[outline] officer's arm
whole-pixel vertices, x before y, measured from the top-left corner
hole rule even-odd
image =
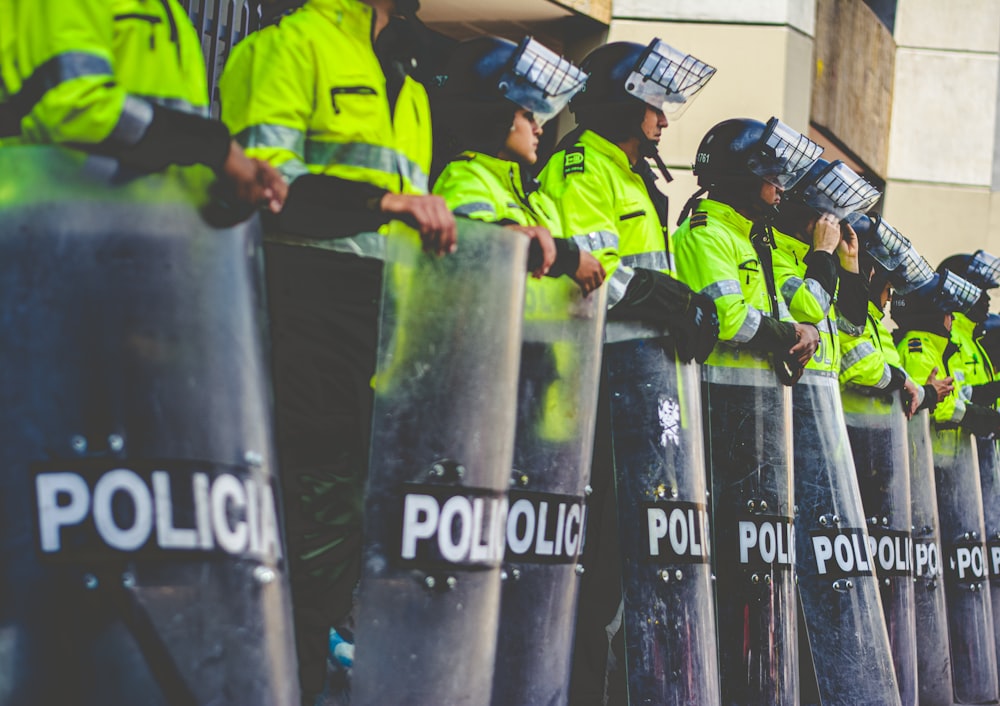
[[[927,406],[932,409],[932,418],[939,423],[959,424],[965,413],[965,402],[961,399],[958,386],[954,389],[934,406],[929,407],[937,397],[937,391],[928,383],[931,373],[944,367],[940,360],[935,360],[934,356],[924,351],[919,338],[905,337],[900,342],[897,348],[902,366],[917,384],[925,386],[925,399],[920,408]]]
[[[75,0],[71,3],[54,0],[35,0],[21,4],[20,11],[30,13],[30,21],[21,26],[32,28],[19,41],[19,61],[32,72],[21,88],[21,97],[30,110],[24,123],[27,137],[113,156],[125,163],[146,170],[158,170],[170,164],[206,164],[219,172],[229,154],[230,142],[228,130],[218,121],[155,105],[139,97],[130,95],[115,79],[113,48],[114,19],[112,10],[105,0]]]
[[[711,298],[715,302],[719,323],[719,341],[769,352],[789,350],[797,341],[794,324],[765,316],[760,310],[746,303],[740,284],[740,278],[748,275],[740,270],[739,257],[719,238],[712,233],[709,227],[699,227],[693,230],[683,226],[674,234],[673,241],[679,278],[693,289]],[[755,259],[752,263],[743,263],[749,267],[760,267]]]
[[[901,369],[891,367],[877,346],[871,341],[866,328],[865,335],[855,336],[840,333],[842,355],[839,379],[841,384],[874,388],[882,390],[899,389],[905,380],[905,376]],[[895,376],[898,387],[891,387],[894,380],[893,370],[899,371]]]
[[[608,289],[608,307],[612,308],[618,305],[624,297],[634,273],[632,268],[621,265],[618,249],[618,226],[611,200],[608,195],[609,187],[603,175],[597,173],[594,165],[584,165],[592,171],[566,173],[565,153],[556,153],[539,175],[543,190],[556,206],[564,233],[572,234],[572,240],[580,249],[590,252],[601,264],[607,274],[604,284]]]
[[[850,272],[839,268],[839,286],[836,306],[838,327],[848,332],[857,331],[864,328],[867,316],[868,302],[868,283],[859,273]]]
[[[788,307],[792,318],[800,322],[817,324],[828,315],[837,285],[836,269],[832,256],[824,251],[808,253],[804,259],[807,269],[803,276],[799,276],[794,264],[791,254],[779,249],[773,253],[773,268],[776,285]]]

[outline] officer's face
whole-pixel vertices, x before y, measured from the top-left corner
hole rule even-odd
[[[514,119],[503,148],[499,154],[501,158],[526,164],[534,164],[537,160],[538,137],[542,134],[542,129],[536,121],[532,112],[519,108],[514,115]]]
[[[780,203],[783,190],[766,181],[762,180],[760,192],[760,198],[767,206],[775,206]]]
[[[655,143],[659,142],[662,132],[668,125],[668,121],[662,110],[646,106],[645,112],[641,127],[642,131],[646,138]]]

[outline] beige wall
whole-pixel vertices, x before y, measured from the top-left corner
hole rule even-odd
[[[774,115],[800,131],[808,131],[812,73],[813,42],[810,37],[785,25],[748,25],[620,20],[612,20],[608,41],[626,40],[645,44],[657,36],[678,49],[693,54],[719,70],[684,114],[668,128],[661,143],[661,154],[676,178],[665,190],[672,199],[672,212],[675,218],[684,202],[694,190],[694,181],[689,171],[700,140],[710,127],[723,120],[734,117],[748,117],[765,120]]]

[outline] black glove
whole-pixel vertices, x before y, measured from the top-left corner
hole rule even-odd
[[[636,268],[623,298],[609,312],[609,319],[637,320],[668,327],[674,340],[678,356],[684,363],[696,357],[700,362],[707,358],[718,338],[718,320],[714,302],[707,296],[695,293],[688,285],[658,271]]]
[[[715,302],[709,296],[692,292],[688,308],[682,317],[670,324],[671,330],[675,335],[677,352],[680,359],[686,362],[693,358],[699,363],[704,362],[711,353],[718,339],[719,333],[719,324]]]
[[[967,403],[965,413],[960,423],[961,428],[981,438],[992,438],[1000,429],[1000,413],[992,409],[972,403]]]
[[[903,389],[907,378],[906,373],[900,368],[889,365],[890,375],[890,381],[886,388],[886,390],[890,392]]]

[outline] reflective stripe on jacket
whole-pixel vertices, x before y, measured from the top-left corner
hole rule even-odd
[[[607,274],[608,306],[612,307],[622,299],[636,267],[659,271],[673,275],[673,266],[668,255],[664,229],[641,176],[633,171],[626,155],[619,147],[592,131],[584,130],[575,146],[552,155],[539,176],[543,190],[557,205],[565,232],[574,234],[574,238],[581,247],[590,251],[603,265]]]
[[[0,71],[8,98],[6,107],[22,114],[20,142],[39,144],[131,146],[139,141],[152,120],[152,103],[207,116],[209,103],[201,40],[177,0],[1,0]]]
[[[806,369],[828,373],[835,378],[839,371],[841,353],[836,320],[837,315],[834,300],[818,281],[805,277],[807,268],[804,258],[810,251],[810,246],[794,237],[775,230],[774,234],[777,247],[773,254],[773,264],[776,288],[788,307],[791,319],[797,322],[815,324],[819,333],[819,346],[806,365]]]
[[[740,347],[756,335],[762,316],[772,315],[767,287],[757,253],[749,238],[752,223],[728,205],[711,199],[702,199],[694,211],[674,233],[672,237],[679,279],[715,301],[720,325],[719,342],[707,360],[706,365],[731,367],[770,368],[766,356]]]

